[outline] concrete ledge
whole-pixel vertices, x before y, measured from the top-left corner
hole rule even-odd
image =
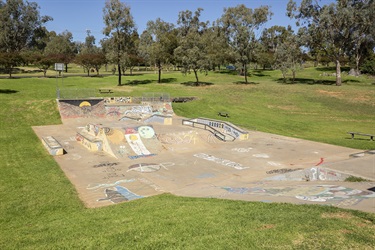
[[[87,133],[81,132],[77,132],[76,137],[76,141],[84,146],[91,151],[102,151],[102,141],[97,139],[93,136]]]
[[[51,155],[62,155],[64,154],[64,150],[60,143],[52,136],[45,136],[47,137],[42,137],[42,142],[45,147]]]

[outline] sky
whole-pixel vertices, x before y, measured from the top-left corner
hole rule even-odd
[[[261,1],[251,0],[244,0],[240,1],[234,0],[120,0],[129,6],[139,34],[141,34],[145,29],[148,21],[160,18],[164,21],[176,24],[179,11],[191,10],[193,13],[198,7],[203,8],[200,21],[208,21],[212,22],[220,18],[223,13],[224,8],[234,7],[240,4],[244,4],[249,8],[255,9],[263,5],[267,5],[271,6],[271,11],[274,13],[270,21],[265,24],[264,28],[270,27],[274,25],[286,26],[290,24],[294,27],[295,21],[289,19],[286,15],[286,7],[289,0],[265,0]],[[40,8],[40,16],[46,15],[51,16],[54,20],[47,23],[46,26],[49,31],[55,31],[58,35],[66,30],[73,34],[73,40],[84,42],[88,29],[96,39],[96,46],[104,36],[102,32],[104,27],[103,16],[103,9],[105,5],[105,0],[27,0],[30,2],[36,2]],[[332,2],[335,0],[321,0],[323,4]]]

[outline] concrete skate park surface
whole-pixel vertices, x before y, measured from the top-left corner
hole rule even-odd
[[[142,120],[128,119],[120,121],[107,118],[103,116],[66,118],[62,116],[63,124],[59,125],[32,127],[40,139],[51,136],[64,148],[65,154],[52,156],[78,191],[79,196],[87,207],[98,207],[147,197],[164,193],[170,193],[181,196],[232,199],[268,202],[287,202],[299,204],[316,204],[329,205],[375,213],[375,155],[373,151],[363,152],[358,150],[287,137],[255,131],[247,131],[249,139],[245,140],[223,141],[214,136],[212,132],[199,128],[182,125],[183,118],[172,115],[170,125],[165,125],[160,122],[146,123]],[[97,128],[111,128],[104,139],[113,152],[113,156],[103,151],[91,151],[77,140],[77,134],[88,130],[88,124]],[[358,176],[371,181],[365,182],[343,182],[347,176]],[[133,137],[145,131],[143,136]]]

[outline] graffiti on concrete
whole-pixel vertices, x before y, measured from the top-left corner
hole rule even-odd
[[[154,172],[158,171],[162,168],[166,169],[164,170],[168,170],[167,166],[168,167],[176,165],[175,164],[171,162],[165,162],[167,163],[162,163],[158,164],[154,163],[141,163],[132,165],[128,167],[128,172],[131,171],[135,171],[145,173]]]
[[[69,118],[92,117],[103,117],[105,116],[104,107],[104,101],[100,99],[98,100],[59,100],[58,104],[61,117],[65,119]]]
[[[268,171],[265,172],[268,174],[282,174],[295,171],[300,170],[302,170],[302,168],[297,168],[293,169],[287,168],[282,168],[280,169],[276,169]]]
[[[197,137],[198,133],[193,131],[189,131],[187,132],[174,133],[166,134],[160,134],[157,136],[159,141],[162,143],[167,144],[196,144],[197,141]]]
[[[232,152],[233,151],[241,153],[247,153],[251,151],[253,149],[250,147],[248,148],[232,148]]]
[[[124,112],[124,115],[133,115],[148,114],[152,114],[153,110],[152,112],[152,107],[150,106],[133,106],[131,109]]]
[[[269,155],[265,154],[253,154],[253,157],[260,158],[266,158],[264,159],[270,158]]]
[[[113,97],[109,98],[106,98],[105,101],[106,104],[110,104],[123,103],[132,103],[132,97]]]
[[[134,179],[122,179],[124,180],[120,180],[113,183],[108,183],[104,184],[100,183],[89,184],[86,189],[92,190],[94,189],[105,188],[117,186],[122,183],[128,183],[133,182],[136,180]]]
[[[195,157],[200,158],[205,160],[214,162],[221,165],[230,167],[234,168],[238,170],[241,170],[249,168],[250,167],[246,167],[241,164],[228,160],[227,160],[210,155],[203,153],[197,153],[199,154],[194,154]]]
[[[154,138],[155,136],[155,132],[152,126],[141,126],[137,128],[137,130],[139,134],[142,138],[149,139]]]
[[[138,155],[128,156],[128,158],[132,160],[142,158],[156,156],[156,154],[151,154],[147,155]]]
[[[93,164],[93,168],[109,167],[115,166],[119,165],[119,162],[103,162],[105,163],[101,163],[94,165]]]
[[[283,165],[277,162],[269,161],[266,163],[268,164],[275,167]]]
[[[101,198],[97,200],[100,201],[104,201],[108,200],[112,202],[113,203],[118,203],[126,201],[129,201],[137,199],[143,198],[145,197],[136,194],[130,191],[126,188],[121,186],[116,186],[114,190],[112,189],[105,189],[104,192],[106,196],[105,198]]]
[[[284,180],[293,181],[342,181],[346,179],[349,175],[344,173],[340,173],[335,171],[323,168],[315,167],[314,168],[300,169],[296,169],[293,171],[287,171],[278,175],[270,177],[268,177],[264,180],[269,180],[286,181]]]
[[[307,186],[285,187],[272,187],[268,188],[260,187],[249,187],[251,188],[243,187],[234,188],[232,187],[220,187],[223,189],[231,193],[241,194],[258,195],[281,196],[295,197],[300,200],[309,201],[322,202],[326,202],[338,206],[347,206],[354,205],[360,202],[365,199],[375,198],[375,192],[370,191],[366,190],[365,191],[343,187],[344,186],[330,185],[318,185],[316,186]]]

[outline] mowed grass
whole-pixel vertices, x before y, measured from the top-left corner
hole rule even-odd
[[[56,104],[56,78],[23,78],[19,79],[0,79],[0,198],[0,249],[276,249],[372,249],[375,244],[375,214],[366,213],[325,206],[266,203],[178,197],[166,194],[102,208],[88,209],[84,207],[72,185],[54,160],[48,154],[31,128],[37,125],[60,124],[60,120]],[[298,74],[300,82],[293,84],[279,82],[281,75],[278,71],[254,71],[250,77],[251,84],[242,84],[243,78],[229,73],[210,73],[206,76],[200,74],[200,80],[208,84],[200,86],[190,86],[194,79],[192,75],[184,76],[177,72],[163,73],[163,84],[156,83],[157,75],[149,72],[123,78],[124,86],[117,86],[117,76],[93,77],[65,77],[60,88],[83,89],[112,88],[117,96],[140,96],[144,93],[155,92],[168,93],[172,96],[196,96],[196,101],[174,105],[175,112],[179,115],[193,118],[198,116],[216,118],[218,110],[230,112],[231,118],[221,118],[247,128],[355,148],[362,150],[375,148],[375,143],[366,138],[351,140],[347,132],[352,130],[374,134],[375,92],[374,79],[344,77],[344,86],[338,87],[331,85],[334,78],[319,76],[321,70],[307,69]]]

